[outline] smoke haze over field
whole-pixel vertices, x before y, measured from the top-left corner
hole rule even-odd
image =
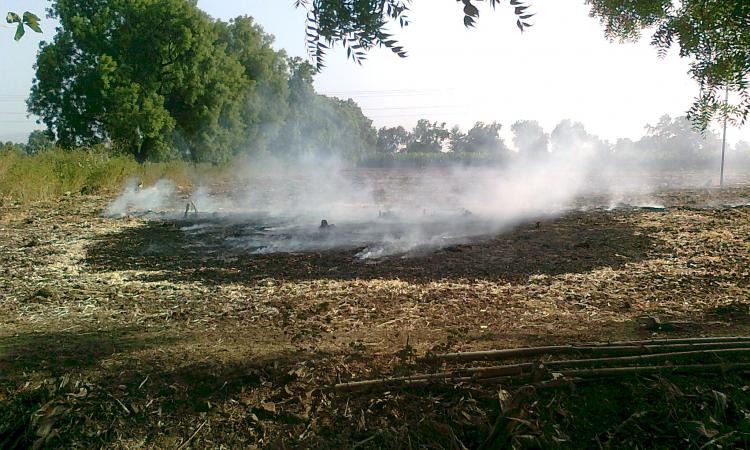
[[[122,217],[134,213],[143,213],[173,207],[176,190],[173,184],[166,180],[159,180],[155,185],[143,188],[139,187],[139,181],[136,179],[129,179],[121,195],[108,206],[105,214],[110,217]]]
[[[203,186],[190,193],[189,198],[198,210],[185,215],[186,197],[178,196],[174,187],[166,181],[138,190],[132,181],[120,197],[110,205],[107,214],[113,216],[154,213],[180,221],[184,232],[198,240],[208,233],[224,235],[228,250],[252,253],[295,252],[347,249],[360,259],[412,253],[466,242],[476,237],[501,232],[522,223],[531,223],[563,214],[566,210],[586,208],[610,208],[616,205],[660,206],[650,195],[653,187],[646,182],[645,172],[630,170],[625,174],[605,162],[592,151],[559,151],[537,159],[519,158],[505,167],[474,168],[464,167],[415,170],[397,169],[357,169],[329,160],[290,164],[271,160],[254,160],[246,170],[237,169],[229,186]],[[333,226],[328,228],[318,228],[324,218]],[[578,143],[577,148],[587,148],[586,143]]]

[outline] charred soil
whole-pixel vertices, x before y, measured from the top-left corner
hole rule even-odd
[[[397,255],[375,260],[358,260],[355,248],[292,254],[249,255],[224,246],[225,234],[207,235],[198,243],[181,231],[184,222],[141,218],[107,219],[100,215],[108,199],[70,195],[55,202],[0,206],[0,447],[131,448],[454,448],[747,447],[750,434],[750,384],[747,372],[642,375],[542,385],[443,380],[414,386],[352,392],[333,391],[335,383],[445,370],[419,358],[428,354],[542,345],[689,336],[750,335],[750,208],[709,206],[748,202],[750,188],[740,186],[720,191],[673,191],[656,194],[666,207],[576,211],[552,220],[520,225],[506,232],[404,258]],[[700,362],[744,362],[739,355]]]

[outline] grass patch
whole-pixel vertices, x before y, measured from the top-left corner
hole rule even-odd
[[[50,200],[66,194],[106,194],[119,191],[129,178],[138,177],[145,184],[151,184],[162,178],[170,180],[179,186],[189,186],[193,183],[219,176],[224,168],[205,164],[194,164],[180,160],[166,162],[138,164],[131,155],[113,155],[100,148],[69,150],[56,149],[35,155],[29,155],[14,149],[0,149],[0,198],[21,203]]]

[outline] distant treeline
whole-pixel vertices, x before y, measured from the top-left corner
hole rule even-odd
[[[284,131],[266,144],[263,150],[276,156],[296,158],[305,155],[330,156],[369,167],[378,167],[442,165],[501,165],[518,158],[538,159],[554,153],[581,154],[622,164],[645,164],[668,167],[700,167],[716,163],[720,153],[721,141],[718,135],[710,130],[703,134],[694,130],[690,121],[685,116],[675,118],[665,115],[655,125],[646,125],[646,133],[638,140],[618,139],[615,144],[588,133],[581,122],[563,120],[548,134],[537,121],[517,121],[512,126],[512,150],[499,135],[501,125],[495,122],[488,124],[479,122],[466,132],[455,126],[448,130],[445,123],[432,122],[422,119],[411,131],[401,127],[383,127],[376,131],[366,118],[356,135],[340,136],[338,142],[327,137],[332,129],[341,134],[347,130],[323,125],[317,134],[314,129],[305,129],[302,125],[312,126],[312,118],[285,125]],[[8,142],[0,148],[33,155],[43,153],[56,147],[53,134],[42,131],[35,131],[30,134],[27,143],[16,144]],[[750,142],[740,141],[727,148],[727,158],[734,164],[750,165]],[[319,96],[322,104],[334,105],[338,111],[360,111],[355,103]],[[248,147],[243,154],[251,156],[260,149]],[[316,116],[319,121],[334,120],[333,116]],[[297,134],[290,134],[289,130],[297,130]],[[303,133],[316,138],[304,138]]]
[[[691,122],[684,116],[673,118],[664,114],[656,124],[646,126],[646,133],[638,140],[618,139],[614,144],[587,132],[583,124],[566,119],[558,123],[549,134],[537,121],[529,120],[517,121],[511,125],[513,150],[508,146],[500,136],[501,125],[495,122],[488,124],[478,122],[465,133],[457,125],[448,130],[445,123],[419,120],[415,128],[409,131],[403,127],[384,127],[378,130],[377,154],[366,157],[361,163],[370,166],[415,165],[456,163],[467,164],[501,164],[517,158],[539,159],[551,154],[583,155],[592,159],[603,159],[625,164],[642,164],[670,166],[695,167],[715,163],[721,151],[721,141],[718,135],[710,130],[702,134],[694,129]],[[728,155],[734,161],[750,165],[750,143],[742,140],[728,150]]]

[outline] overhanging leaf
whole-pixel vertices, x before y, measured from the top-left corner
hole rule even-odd
[[[26,11],[23,15],[23,23],[25,24],[34,31],[38,33],[42,33],[42,29],[39,25],[39,17],[34,14],[30,12]]]
[[[479,10],[473,4],[469,3],[467,3],[464,8],[464,12],[467,16],[471,16],[476,17],[479,15]]]
[[[21,23],[22,21],[19,15],[13,12],[8,12],[6,18],[7,23]]]
[[[25,31],[23,23],[19,23],[17,27],[16,32],[14,38],[15,41],[19,41],[24,35]]]

